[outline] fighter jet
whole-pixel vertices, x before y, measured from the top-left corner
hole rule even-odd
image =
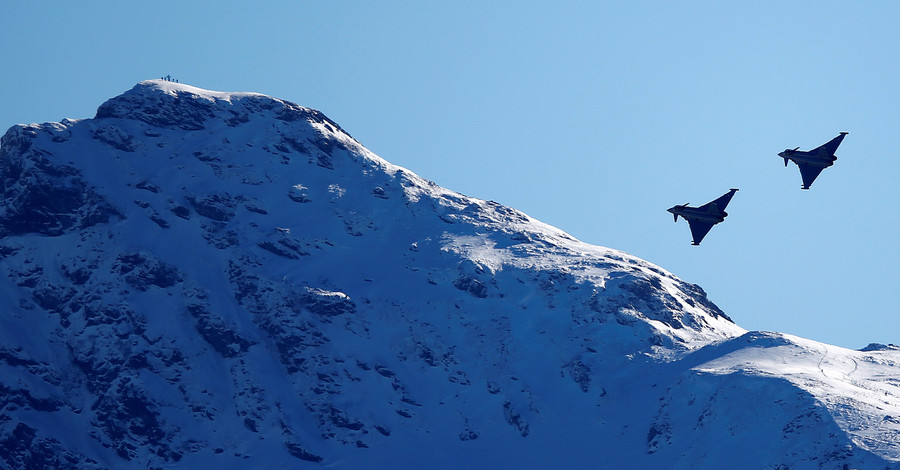
[[[728,214],[724,210],[738,189],[733,188],[727,193],[713,201],[698,207],[691,207],[686,204],[673,206],[667,210],[674,215],[675,222],[677,222],[679,216],[683,217],[689,224],[692,234],[692,245],[699,245],[702,240],[715,224],[722,222]]]
[[[833,165],[837,158],[835,152],[842,141],[847,132],[840,132],[840,134],[829,142],[810,151],[798,151],[799,147],[792,149],[787,149],[777,155],[783,158],[787,167],[789,160],[795,162],[799,167],[803,183],[801,189],[809,189],[810,186],[820,173],[826,168]]]

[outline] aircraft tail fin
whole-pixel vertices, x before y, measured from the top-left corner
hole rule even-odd
[[[786,157],[784,157],[785,168],[786,167],[788,166],[789,159]]]

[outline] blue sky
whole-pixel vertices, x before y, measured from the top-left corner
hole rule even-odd
[[[900,191],[895,183],[900,167],[900,49],[900,2],[599,2],[595,1],[437,2],[259,2],[253,6],[231,1],[162,2],[14,2],[5,6],[0,38],[0,126],[94,116],[98,105],[144,79],[170,74],[182,82],[212,90],[260,92],[322,110],[372,151],[452,190],[512,206],[588,242],[630,252],[701,286],[743,328],[783,332],[854,349],[872,342],[900,343],[900,325],[895,299],[900,285],[898,239]],[[730,204],[728,221],[715,227],[699,247],[692,246],[686,222],[673,223],[667,208],[678,203],[703,204],[732,188],[741,188]],[[825,170],[809,191],[802,191],[796,165],[785,168],[777,153],[787,148],[812,149],[842,132],[849,131],[834,166]]]

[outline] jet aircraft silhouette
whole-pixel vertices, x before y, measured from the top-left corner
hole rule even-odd
[[[698,207],[691,207],[686,204],[674,206],[666,210],[674,215],[675,222],[677,222],[679,216],[683,217],[689,224],[692,234],[692,245],[699,245],[702,240],[715,224],[722,222],[728,214],[724,210],[738,189],[733,188],[727,193],[713,201]]]
[[[787,167],[789,161],[794,161],[799,167],[803,183],[802,189],[809,189],[810,186],[820,173],[826,168],[833,165],[837,158],[835,152],[842,141],[847,132],[840,132],[840,134],[829,142],[810,151],[798,151],[799,147],[792,149],[787,149],[777,155],[783,158]]]

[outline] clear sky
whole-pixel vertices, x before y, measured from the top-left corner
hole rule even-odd
[[[584,241],[627,251],[702,286],[719,306],[743,328],[784,332],[844,347],[859,348],[871,342],[900,343],[898,251],[900,135],[900,3],[828,1],[679,2],[647,1],[395,1],[391,2],[215,1],[114,2],[85,0],[5,3],[0,38],[0,125],[91,117],[102,102],[131,88],[136,82],[169,74],[185,83],[212,90],[260,92],[321,110],[372,151],[450,189],[517,208]],[[674,224],[666,208],[679,203],[703,204],[733,188],[741,188],[728,207],[729,216],[695,248],[684,220]],[[842,132],[848,132],[834,166],[825,170],[809,191],[803,191],[797,166],[785,168],[777,153],[787,148],[812,149]]]

